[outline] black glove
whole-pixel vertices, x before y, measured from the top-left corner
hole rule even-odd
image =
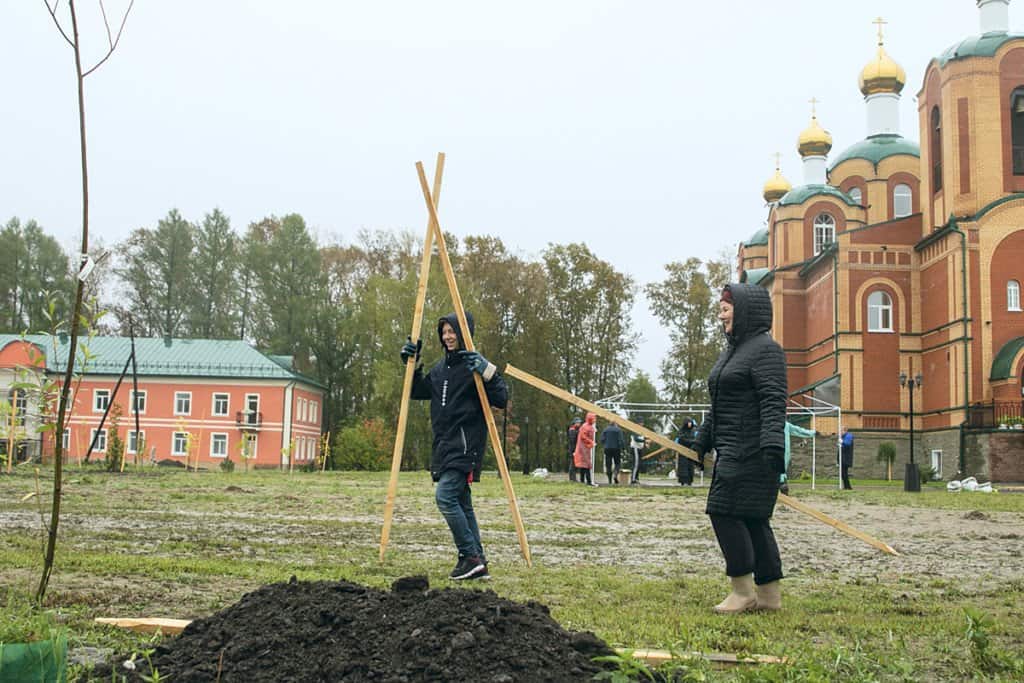
[[[782,474],[786,472],[784,450],[775,448],[762,448],[762,456],[766,461],[775,473]]]
[[[400,354],[403,364],[407,363],[410,357],[415,357],[415,361],[419,361],[420,353],[422,346],[422,340],[418,340],[415,344],[412,342],[411,337],[407,337],[407,341],[403,346],[400,352]]]
[[[779,492],[784,495],[788,495],[789,493],[788,481],[781,481],[779,488]]]
[[[485,381],[489,381],[496,371],[496,367],[489,363],[489,361],[476,351],[467,351],[463,350],[458,352],[459,356],[469,369],[473,372],[480,374]]]
[[[698,453],[698,458],[694,463],[696,468],[703,472],[705,471],[705,467],[704,460],[706,453]]]

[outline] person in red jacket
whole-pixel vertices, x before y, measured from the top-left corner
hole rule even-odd
[[[593,451],[596,441],[596,414],[587,412],[585,423],[580,426],[576,449],[574,453],[574,463],[580,475],[580,481],[585,484],[594,485],[591,474],[593,458]]]

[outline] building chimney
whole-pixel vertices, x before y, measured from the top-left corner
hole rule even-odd
[[[997,32],[1007,32],[1009,28],[1009,22],[1008,9],[1010,0],[977,0],[977,5],[979,9],[980,30],[981,34]]]

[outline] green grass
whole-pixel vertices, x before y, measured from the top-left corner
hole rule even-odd
[[[787,664],[715,668],[703,662],[676,662],[682,680],[795,681],[1015,680],[1014,654],[1024,650],[1024,562],[1020,558],[1024,526],[1024,494],[949,494],[934,484],[913,495],[885,482],[855,482],[853,493],[794,484],[794,496],[901,548],[905,557],[891,558],[791,511],[778,514],[775,524],[787,572],[783,612],[722,617],[709,610],[727,591],[720,555],[703,512],[704,489],[604,487],[596,489],[515,475],[514,482],[533,552],[533,568],[522,561],[501,482],[490,475],[473,490],[495,579],[485,586],[510,599],[542,601],[566,628],[590,630],[618,647],[784,656]],[[68,475],[56,564],[43,612],[30,608],[41,565],[42,516],[48,514],[50,481],[41,481],[42,499],[21,500],[37,486],[30,470],[0,478],[0,635],[11,640],[40,638],[55,621],[67,629],[71,648],[87,645],[129,652],[150,648],[149,637],[94,624],[95,616],[198,617],[223,609],[260,584],[288,580],[346,579],[384,588],[401,575],[427,574],[433,586],[443,586],[454,557],[450,537],[435,507],[428,475],[402,473],[387,562],[377,557],[387,473],[145,472],[120,475],[70,468]]]

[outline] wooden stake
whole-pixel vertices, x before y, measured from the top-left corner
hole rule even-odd
[[[395,442],[384,513],[379,552],[379,559],[383,562],[389,537],[406,431],[411,390],[416,361],[414,357],[407,361],[405,370]],[[422,320],[433,245],[433,216],[428,221],[424,243],[410,338],[414,343],[420,339]],[[439,153],[437,158],[432,196],[434,205],[439,202],[445,157],[444,153]]]
[[[473,373],[475,383],[503,484],[505,488],[523,556],[528,566],[532,566],[530,551],[521,515],[505,460],[501,441],[481,377],[477,373]],[[422,162],[417,162],[416,166],[422,191],[430,216],[430,220],[438,247],[438,251],[447,281],[467,352],[475,350],[464,308],[447,250],[445,240],[430,193]]]
[[[717,664],[783,664],[788,662],[785,658],[758,654],[742,655],[715,653],[688,652],[675,654],[669,651],[644,649],[629,650],[624,648],[616,648],[616,652],[620,654],[631,652],[632,657],[652,666],[659,666],[675,659],[699,659]]]
[[[646,455],[642,456],[641,460],[646,460],[654,457],[658,455],[668,449],[663,446],[652,452]]]
[[[642,426],[634,423],[610,411],[578,397],[562,389],[510,365],[506,365],[502,370],[503,375],[520,380],[555,397],[582,408],[635,433],[640,434],[660,445],[695,461],[699,461],[696,452]],[[898,552],[883,542],[786,495],[779,494],[779,501],[797,511],[808,515],[832,527],[887,553],[899,556]]]
[[[175,635],[180,633],[187,627],[191,620],[160,618],[101,618],[95,618],[95,622],[139,632],[150,633],[161,632],[166,635]]]

